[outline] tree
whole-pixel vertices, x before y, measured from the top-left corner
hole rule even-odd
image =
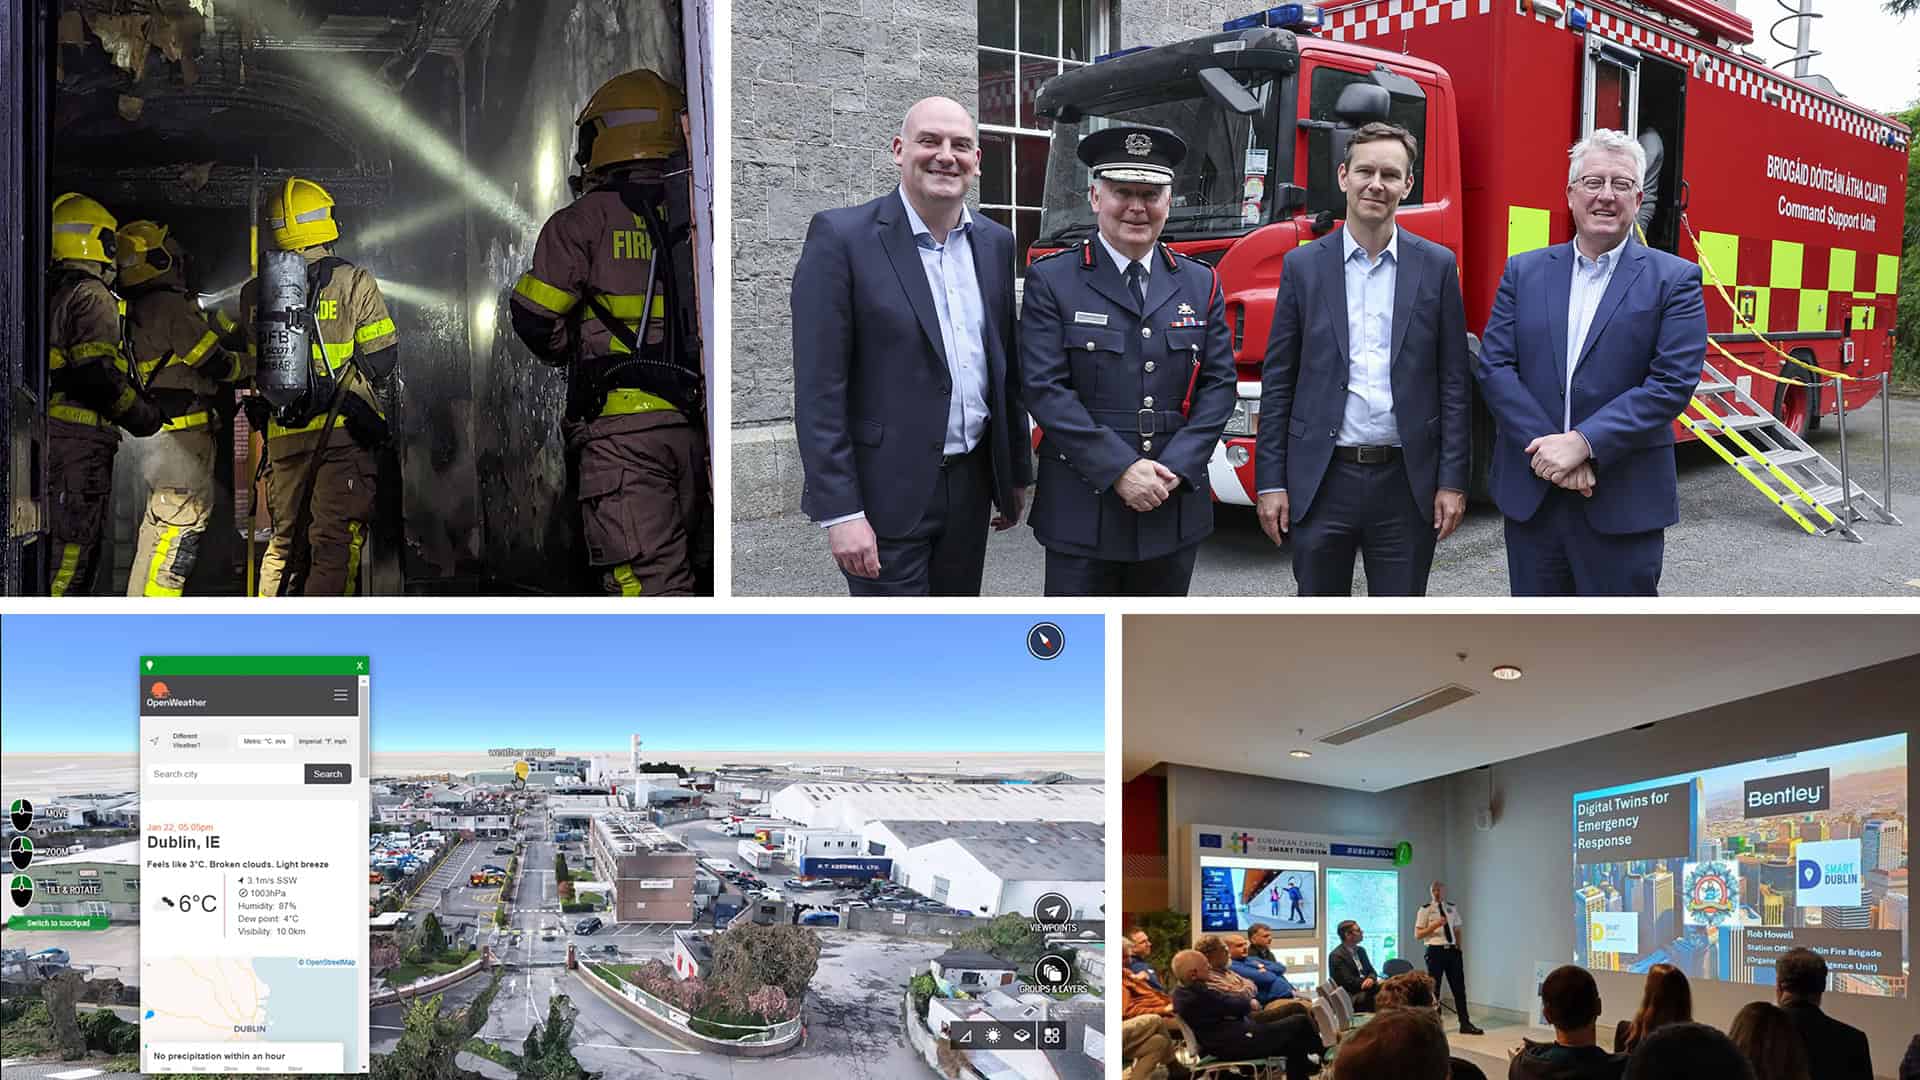
[[[570,876],[567,862],[563,853],[556,852],[554,866],[556,877],[556,882],[565,882],[569,880]]]
[[[1884,7],[1887,13],[1903,18],[1908,15],[1920,12],[1920,0],[1885,0]]]
[[[79,972],[64,971],[47,981],[42,991],[42,998],[46,1006],[54,1042],[64,1059],[72,1060],[85,1056],[87,1048],[84,1035],[78,1021],[76,1006],[84,988],[84,978]]]
[[[570,1046],[576,1012],[566,994],[556,994],[551,998],[548,1016],[544,1024],[536,1023],[523,1045],[519,1076],[524,1080],[596,1080],[599,1074],[585,1070],[573,1055]]]
[[[713,961],[710,981],[728,993],[744,999],[764,986],[775,986],[783,991],[790,1002],[801,1002],[816,970],[821,946],[817,935],[810,929],[789,925],[762,925],[746,923],[728,929],[713,940]]]
[[[403,1023],[403,1034],[391,1052],[373,1059],[371,1073],[373,1080],[458,1080],[468,1074],[457,1066],[455,1059],[470,1036],[467,1026],[468,1018],[464,1012],[445,1014],[441,1012],[442,996],[436,993],[428,998],[415,1000],[408,1008]]]
[[[1905,213],[1906,227],[1902,242],[1897,300],[1896,355],[1894,359],[1895,377],[1907,382],[1920,381],[1920,138],[1910,143]],[[1920,129],[1920,100],[1896,117],[1912,129]],[[1905,3],[1909,12],[1920,10],[1920,0],[1890,0],[1890,11],[1892,3]]]
[[[1017,965],[1023,965],[1036,960],[1046,952],[1044,937],[1032,930],[1030,921],[1027,916],[1011,912],[1000,915],[979,928],[967,931],[954,938],[955,948],[985,952]]]

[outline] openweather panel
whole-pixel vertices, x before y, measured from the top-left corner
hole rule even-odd
[[[147,656],[140,660],[141,898],[141,1059],[145,1073],[366,1073],[369,1068],[369,943],[366,931],[365,837],[369,817],[368,756],[370,677],[367,657],[266,656],[196,657]]]

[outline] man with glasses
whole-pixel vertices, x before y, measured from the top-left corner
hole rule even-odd
[[[1510,589],[1515,596],[1656,595],[1662,568],[1665,529],[1680,519],[1671,426],[1699,382],[1707,335],[1699,267],[1630,238],[1646,166],[1643,147],[1623,132],[1599,129],[1572,147],[1567,196],[1576,235],[1572,241],[1516,255],[1508,259],[1474,370],[1496,428],[1488,484],[1505,517]]]

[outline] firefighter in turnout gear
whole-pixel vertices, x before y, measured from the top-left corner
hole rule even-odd
[[[118,284],[127,304],[127,332],[136,379],[166,415],[166,422],[142,464],[151,489],[126,590],[129,596],[180,596],[192,572],[213,511],[215,455],[225,423],[217,408],[227,400],[224,388],[252,373],[248,356],[227,350],[186,286],[186,253],[166,227],[151,221],[136,221],[118,230]]]
[[[273,532],[260,569],[259,595],[341,596],[355,594],[365,543],[374,514],[379,449],[388,441],[389,429],[374,389],[394,372],[398,359],[397,332],[373,274],[333,253],[339,230],[333,214],[334,199],[316,182],[293,176],[268,200],[265,223],[278,250],[298,252],[306,261],[305,311],[311,315],[311,343],[306,396],[290,411],[272,412],[266,398],[252,395],[244,400],[250,426],[266,432],[265,495]],[[242,289],[242,326],[249,339],[256,340],[257,328],[285,314],[256,310],[262,290],[258,278]]]
[[[83,595],[92,591],[111,497],[113,462],[122,429],[141,437],[157,432],[166,416],[135,386],[124,347],[118,300],[108,285],[114,272],[117,220],[97,201],[74,192],[59,196],[52,205],[52,261],[48,285],[49,386],[47,483],[50,496],[51,596]]]
[[[614,77],[596,92],[578,118],[579,198],[546,221],[534,251],[532,267],[516,283],[510,309],[515,331],[540,361],[569,370],[569,399],[564,430],[576,485],[588,564],[604,594],[625,596],[688,595],[708,589],[712,554],[700,350],[694,333],[690,210],[679,91],[651,71],[637,70]]]

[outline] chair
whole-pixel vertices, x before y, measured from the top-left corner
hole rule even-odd
[[[1390,978],[1416,970],[1407,959],[1397,957],[1387,961],[1382,969],[1385,978]]]
[[[1199,1047],[1197,1036],[1182,1018],[1173,1013],[1173,1018],[1177,1024],[1182,1040],[1175,1050],[1175,1059],[1189,1070],[1192,1080],[1200,1080],[1205,1077],[1230,1076],[1241,1070],[1250,1070],[1254,1080],[1277,1080],[1285,1074],[1285,1058],[1258,1059],[1243,1061],[1222,1061],[1203,1054]]]
[[[1353,1025],[1354,1011],[1352,999],[1348,991],[1343,987],[1336,985],[1330,999],[1334,1006],[1336,1016],[1340,1029],[1344,1031]]]
[[[1316,997],[1311,1004],[1311,1015],[1324,1047],[1334,1047],[1338,1042],[1343,1030],[1331,998]]]

